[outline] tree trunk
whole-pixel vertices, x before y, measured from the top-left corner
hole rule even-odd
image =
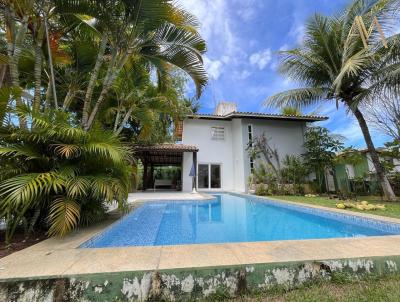
[[[95,85],[96,82],[103,62],[103,59],[107,43],[107,35],[103,34],[96,62],[92,73],[89,82],[88,87],[86,91],[82,115],[82,125],[85,129],[87,126],[87,122],[88,122],[90,106],[93,93]]]
[[[34,76],[35,82],[34,87],[34,91],[33,110],[36,112],[40,110],[41,96],[41,85],[42,63],[42,48],[41,41],[37,41],[35,47],[35,57]]]
[[[54,105],[55,109],[58,109],[58,104],[56,88],[55,81],[54,67],[53,65],[52,54],[50,44],[50,39],[48,27],[48,22],[46,14],[44,18],[44,22],[46,37],[47,46],[48,54],[48,60],[50,72],[50,80],[52,88],[52,92],[54,101]]]
[[[387,178],[383,167],[379,159],[379,157],[374,145],[369,131],[368,126],[361,112],[358,108],[353,108],[351,109],[359,124],[363,134],[368,150],[375,168],[378,181],[383,191],[386,200],[391,201],[395,201],[396,197],[392,188]]]
[[[50,101],[52,94],[52,87],[50,78],[49,77],[48,85],[46,90],[45,107],[46,109],[51,107]]]
[[[130,117],[131,116],[135,106],[133,104],[126,113],[117,131],[114,131],[118,136],[122,131],[124,127],[124,126],[128,121]]]
[[[118,111],[115,119],[113,131],[115,134],[118,128],[120,118],[121,112],[121,108],[118,108]]]
[[[21,47],[25,38],[28,20],[28,16],[24,16],[21,22],[21,24],[17,31],[15,24],[15,15],[13,10],[8,7],[5,11],[6,16],[5,17],[7,23],[6,30],[7,31],[6,36],[10,37],[7,42],[7,51],[9,59],[8,66],[9,66],[10,76],[11,82],[14,87],[20,87],[18,66],[21,53]],[[26,120],[23,116],[19,116],[19,123],[22,130],[27,128]],[[21,96],[16,96],[15,99],[17,108],[22,108],[24,104],[23,103]]]
[[[0,68],[0,88],[2,88],[4,84],[5,81],[6,83],[6,77],[8,65],[1,65]]]
[[[76,92],[70,85],[70,87],[64,99],[62,108],[65,112],[69,107],[74,97],[75,97]]]
[[[115,68],[112,68],[110,73],[107,75],[105,80],[104,81],[103,88],[97,101],[90,115],[87,123],[84,128],[87,132],[90,129],[99,110],[102,103],[106,97],[112,86],[129,57],[129,53],[126,53],[120,60]],[[110,65],[113,66],[114,64]]]

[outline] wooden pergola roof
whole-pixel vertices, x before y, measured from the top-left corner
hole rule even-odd
[[[159,144],[157,145],[140,145],[134,146],[134,156],[140,159],[143,163],[157,165],[180,165],[183,160],[183,153],[188,152],[198,152],[198,147],[193,145],[173,144]]]

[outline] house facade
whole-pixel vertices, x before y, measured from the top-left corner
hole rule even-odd
[[[376,181],[376,170],[373,164],[370,154],[367,149],[356,150],[358,157],[356,161],[343,162],[335,165],[334,170],[335,180],[335,184],[331,190],[331,191],[352,192],[361,191],[367,193],[375,194],[379,187]],[[378,148],[377,151],[380,157],[381,162],[386,162],[391,168],[389,175],[392,173],[400,173],[400,159],[385,155],[385,148]],[[343,155],[339,153],[339,157]]]
[[[191,152],[184,152],[182,156],[182,190],[187,192],[192,191],[194,185],[201,191],[224,190],[229,191],[246,192],[248,188],[248,181],[252,170],[258,164],[250,158],[247,150],[249,142],[257,137],[265,135],[272,147],[277,150],[281,160],[287,155],[300,155],[304,153],[304,134],[307,123],[325,120],[325,117],[317,116],[293,116],[244,112],[238,112],[234,103],[220,103],[213,114],[201,114],[188,116],[183,122],[182,138],[181,145],[190,146],[197,148],[196,156]],[[196,174],[195,182],[193,182],[193,172],[195,166]]]

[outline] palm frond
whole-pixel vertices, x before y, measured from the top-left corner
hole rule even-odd
[[[368,50],[362,49],[353,55],[345,61],[341,69],[333,83],[337,93],[341,93],[340,92],[343,86],[343,81],[347,76],[347,78],[356,77],[360,76],[361,73],[364,73],[366,68],[371,64],[372,60],[371,55]]]
[[[329,90],[327,88],[319,87],[310,87],[306,88],[302,88],[294,89],[279,93],[274,95],[270,97],[264,102],[264,106],[269,107],[277,107],[282,108],[286,107],[301,108],[317,104],[328,97]]]
[[[77,157],[81,154],[81,148],[79,145],[75,144],[64,144],[58,143],[60,144],[53,144],[49,146],[52,147],[53,147],[55,154],[56,154],[61,157],[68,159],[72,158]]]
[[[208,81],[208,77],[203,65],[202,55],[206,50],[206,46],[205,42],[200,35],[186,31],[170,24],[166,24],[158,30],[153,38],[145,44],[142,50],[142,54],[151,62],[157,66],[161,65],[157,60],[162,60],[172,64],[183,70],[191,77],[195,84],[197,89],[197,96],[200,96],[202,90]]]
[[[27,160],[41,159],[43,157],[42,156],[34,147],[26,145],[19,145],[15,144],[17,145],[4,146],[0,146],[0,157],[4,156],[5,157],[21,157]]]
[[[37,202],[40,197],[50,194],[50,192],[59,193],[63,190],[64,182],[62,179],[58,178],[56,172],[46,172],[44,173],[36,173],[24,174],[13,177],[0,182],[0,196],[3,201],[2,203],[2,207],[6,207],[12,205],[17,208],[22,205],[27,206],[32,205]]]
[[[66,191],[68,196],[75,199],[75,198],[88,196],[91,189],[91,185],[92,177],[90,176],[77,176],[71,178],[66,181]]]
[[[50,226],[48,233],[51,236],[63,236],[72,230],[78,225],[80,217],[80,206],[72,199],[65,197],[61,197],[54,200],[50,208],[49,218],[48,218]]]

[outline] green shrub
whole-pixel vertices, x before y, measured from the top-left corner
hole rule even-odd
[[[17,226],[28,220],[30,225],[40,224],[47,229],[49,235],[63,236],[80,224],[89,224],[102,218],[105,212],[104,203],[118,202],[120,206],[124,205],[127,199],[131,177],[129,151],[128,147],[122,144],[118,137],[107,131],[100,129],[94,129],[87,132],[78,127],[72,126],[75,124],[72,117],[64,113],[49,111],[44,114],[34,114],[26,113],[25,118],[32,123],[30,129],[24,129],[11,127],[2,129],[0,140],[0,168],[2,172],[0,178],[0,217],[5,219],[7,225],[6,232],[6,242],[10,241]]]
[[[269,192],[269,191],[266,185],[262,184],[258,185],[256,185],[256,187],[255,194],[259,196],[265,196],[270,195]]]

